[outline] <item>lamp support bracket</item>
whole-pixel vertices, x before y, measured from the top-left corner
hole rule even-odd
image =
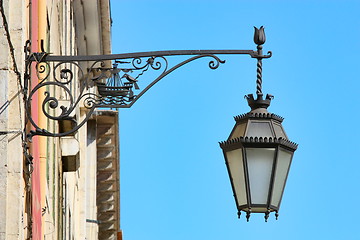
[[[129,108],[154,85],[170,73],[192,61],[202,58],[210,58],[208,65],[212,69],[216,69],[226,61],[221,59],[217,55],[247,55],[258,60],[257,68],[257,94],[261,88],[261,60],[272,56],[270,50],[266,55],[262,55],[262,45],[258,45],[258,51],[248,50],[179,50],[125,53],[121,54],[76,56],[59,56],[44,52],[31,53],[30,41],[27,41],[25,47],[25,72],[24,76],[25,102],[26,117],[34,128],[27,133],[29,140],[36,135],[55,137],[60,137],[74,134],[77,130],[87,122],[96,108]],[[50,131],[44,126],[40,126],[36,119],[38,114],[44,114],[49,121],[70,121],[74,123],[71,128],[61,132]],[[140,81],[145,73],[150,70],[156,73],[152,81],[148,81],[147,85],[140,89],[139,85],[144,85]],[[32,113],[31,106],[36,98],[41,106],[42,113]],[[186,56],[186,59],[176,64],[170,64],[169,56]],[[87,109],[85,117],[80,120],[76,115],[78,107]]]

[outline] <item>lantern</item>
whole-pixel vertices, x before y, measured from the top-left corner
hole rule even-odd
[[[253,95],[249,94],[247,97],[249,105],[252,110],[248,113],[241,115],[235,117],[236,123],[227,141],[220,142],[220,146],[223,151],[228,172],[238,211],[239,218],[242,211],[246,212],[247,222],[251,213],[265,213],[265,222],[268,219],[270,212],[275,212],[276,220],[278,217],[278,213],[287,178],[294,152],[297,148],[297,144],[290,142],[282,126],[283,118],[267,111],[267,108],[270,104],[272,96],[268,95],[263,101],[262,95],[258,95],[257,100],[254,100]]]

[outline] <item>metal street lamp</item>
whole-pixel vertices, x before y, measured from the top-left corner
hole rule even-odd
[[[254,41],[257,45],[257,51],[249,50],[180,50],[145,52],[104,55],[78,56],[55,56],[45,52],[35,53],[30,52],[30,41],[25,47],[26,56],[25,63],[24,90],[25,108],[27,117],[34,130],[26,130],[28,142],[36,135],[54,137],[60,137],[72,135],[89,120],[96,108],[129,108],[154,85],[169,74],[184,65],[201,58],[210,58],[209,67],[214,70],[224,63],[217,55],[247,55],[257,59],[257,100],[251,94],[247,95],[248,101],[252,110],[248,113],[235,118],[236,124],[228,140],[219,144],[223,150],[239,214],[243,211],[247,212],[247,220],[252,212],[263,212],[267,221],[270,212],[278,212],[281,199],[292,157],[297,145],[287,140],[286,135],[281,125],[282,118],[276,115],[268,113],[266,109],[270,104],[271,96],[267,95],[263,100],[262,87],[262,59],[272,57],[270,51],[264,56],[261,45],[265,43],[264,27],[259,29],[255,28]],[[31,111],[31,103],[39,91],[45,95],[42,105],[42,112],[48,120],[59,124],[59,129],[48,129],[37,121],[37,117]],[[151,71],[159,73],[155,79],[146,85],[140,81],[145,73]],[[173,66],[167,61],[170,56],[192,56]],[[85,117],[81,119],[75,114],[79,107],[88,109]],[[39,81],[32,87],[30,76],[30,71],[35,71]],[[29,164],[32,164],[32,156],[26,146],[25,156]],[[75,90],[75,84],[81,84]]]
[[[298,145],[289,141],[285,132],[281,124],[283,118],[277,115],[268,112],[266,108],[270,105],[271,98],[267,95],[265,101],[260,94],[255,101],[251,93],[246,97],[252,110],[248,113],[241,115],[235,117],[236,123],[227,141],[221,142],[220,145],[223,151],[238,211],[239,218],[242,211],[246,212],[248,221],[251,213],[265,213],[265,222],[268,219],[270,212],[275,212],[278,219],[278,213],[283,193],[293,154]]]
[[[245,96],[251,109],[249,113],[237,116],[235,118],[236,123],[227,141],[220,142],[220,146],[223,151],[228,172],[238,212],[239,219],[242,211],[246,212],[246,217],[248,222],[251,213],[265,213],[265,220],[267,222],[270,212],[275,212],[276,220],[278,217],[278,213],[293,155],[298,146],[289,140],[281,124],[284,118],[267,111],[273,96],[268,94],[263,100],[261,72],[261,59],[258,60],[257,99],[256,100],[251,93]],[[264,27],[259,29],[255,28],[254,42],[258,44],[258,51],[262,50],[262,45],[265,41]]]

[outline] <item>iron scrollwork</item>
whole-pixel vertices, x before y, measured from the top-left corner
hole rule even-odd
[[[36,135],[59,137],[73,134],[88,121],[96,108],[129,108],[146,92],[159,81],[175,70],[188,63],[201,58],[210,58],[208,64],[210,69],[216,69],[226,61],[220,59],[217,55],[246,54],[258,60],[257,89],[261,91],[261,59],[271,57],[271,51],[266,55],[262,54],[262,42],[255,42],[259,45],[257,51],[249,50],[184,50],[164,51],[88,56],[55,56],[44,52],[40,53],[34,53],[26,52],[25,91],[26,89],[25,100],[27,117],[34,128],[28,133],[29,138]],[[43,114],[48,121],[68,121],[71,127],[61,131],[54,126],[51,131],[40,125],[37,119],[38,114]],[[31,109],[31,102],[38,98],[42,100],[41,112],[35,113]],[[176,64],[170,64],[168,58],[172,56],[188,56],[188,58]],[[156,73],[153,80],[146,83],[143,79],[147,72],[151,72]],[[85,116],[80,119],[79,114],[79,108],[87,109]],[[36,79],[35,84],[30,74],[35,72]],[[25,50],[30,49],[26,45]]]

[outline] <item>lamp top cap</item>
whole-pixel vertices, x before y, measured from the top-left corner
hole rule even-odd
[[[251,112],[266,113],[268,112],[267,109],[270,105],[271,100],[275,97],[271,96],[273,95],[267,94],[264,100],[263,98],[263,94],[259,94],[258,92],[257,96],[257,100],[256,98],[255,100],[253,94],[249,94],[245,96],[251,109]]]

